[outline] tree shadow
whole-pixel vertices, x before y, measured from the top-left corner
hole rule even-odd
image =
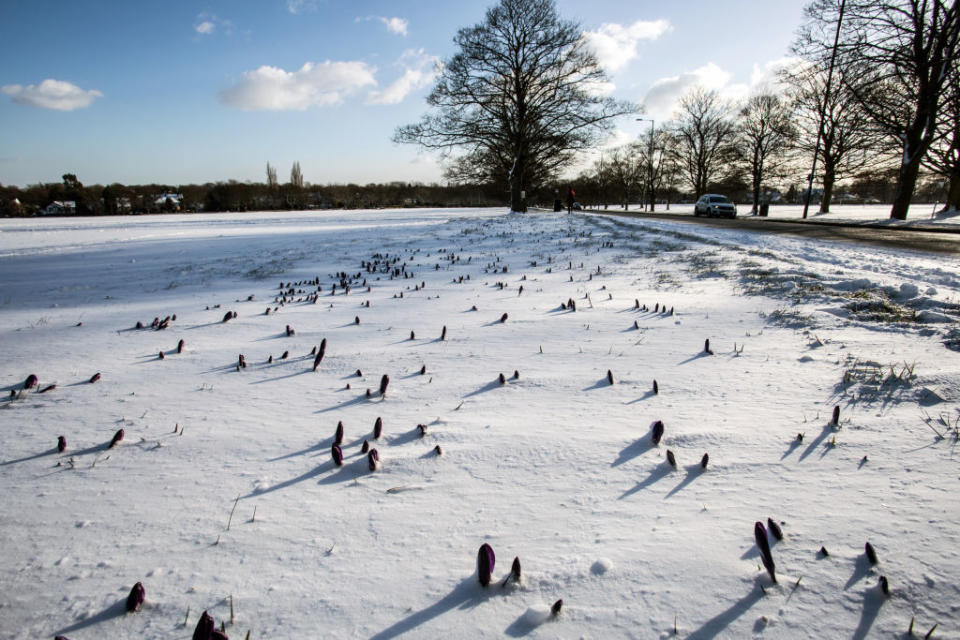
[[[272,341],[273,340],[280,339],[288,337],[295,337],[293,336],[287,336],[286,332],[283,332],[275,334],[255,339],[254,342]]]
[[[864,595],[863,607],[858,625],[852,636],[852,640],[862,640],[866,638],[886,599],[878,585],[872,588],[867,589]]]
[[[370,640],[386,640],[397,637],[414,629],[456,608],[465,609],[476,607],[503,590],[492,587],[485,589],[478,582],[475,573],[473,576],[463,579],[453,588],[451,592],[435,603],[423,609],[414,612],[382,631],[372,636]]]
[[[334,463],[330,460],[298,476],[258,491],[253,491],[241,497],[241,499],[247,499],[264,495],[284,489],[322,474],[334,468]]]
[[[64,635],[85,629],[109,620],[121,617],[126,614],[126,598],[121,598],[111,605],[94,615],[58,631],[56,635]]]
[[[649,434],[631,443],[619,452],[617,459],[611,465],[611,467],[617,467],[645,453],[654,447]]]
[[[636,486],[628,490],[621,495],[618,499],[624,499],[642,490],[651,486],[671,473],[674,469],[665,461],[657,465],[649,474],[647,478],[642,481],[637,483]]]
[[[722,633],[728,626],[745,613],[765,595],[759,585],[759,577],[750,592],[722,612],[707,621],[698,629],[687,636],[687,640],[706,640],[714,638]]]
[[[52,448],[47,450],[30,456],[26,456],[18,459],[10,460],[0,463],[0,466],[5,466],[34,460],[48,456],[57,454],[58,452],[57,447]]]
[[[835,431],[833,425],[828,423],[823,426],[821,433],[813,440],[811,442],[799,457],[799,461],[803,461],[817,449],[824,441],[827,437],[829,435]]]
[[[699,464],[689,465],[685,466],[686,474],[685,478],[664,497],[664,499],[668,499],[685,488],[704,473],[705,469]]]
[[[872,564],[865,553],[857,557],[853,573],[849,579],[848,579],[843,588],[844,591],[848,590],[858,582],[871,573],[872,568]]]

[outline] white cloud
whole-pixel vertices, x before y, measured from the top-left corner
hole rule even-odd
[[[364,17],[357,17],[354,22],[374,21],[378,21],[384,24],[389,32],[403,36],[407,36],[409,23],[406,19],[398,17],[370,16]]]
[[[377,85],[374,77],[375,69],[362,61],[328,61],[318,64],[307,62],[297,71],[289,72],[279,68],[265,65],[255,70],[246,72],[240,82],[220,92],[219,97],[223,104],[244,110],[304,110],[311,107],[338,104],[346,96],[368,85]]]
[[[677,76],[662,78],[653,83],[644,98],[645,114],[650,116],[659,121],[670,119],[679,105],[680,98],[695,87],[701,87],[708,90],[722,90],[729,82],[731,74],[711,62],[701,67]]]
[[[408,23],[406,19],[395,17],[388,18],[380,17],[380,21],[383,22],[389,31],[395,34],[405,36],[407,35]]]
[[[645,21],[641,20],[626,26],[615,23],[604,23],[597,30],[584,32],[583,37],[587,43],[594,51],[601,66],[608,71],[614,72],[624,67],[638,55],[637,48],[640,41],[645,40],[655,40],[673,28],[667,20]]]
[[[314,11],[317,7],[316,0],[286,0],[286,5],[289,12],[294,15],[310,11]]]
[[[230,20],[220,18],[216,15],[211,13],[203,12],[198,15],[194,27],[195,32],[200,36],[207,36],[212,35],[219,30],[226,35],[232,35],[232,29],[233,25]]]
[[[723,99],[733,102],[738,102],[760,92],[780,92],[784,87],[779,81],[779,71],[796,67],[804,63],[798,58],[785,57],[761,64],[754,63],[749,82],[731,83],[731,74],[712,62],[694,70],[677,76],[662,78],[653,83],[643,100],[646,114],[660,121],[671,119],[678,108],[681,97],[696,87],[717,91]]]
[[[65,111],[70,111],[90,106],[96,98],[103,97],[102,92],[95,90],[84,90],[69,82],[50,79],[45,79],[38,85],[6,85],[1,88],[2,93],[9,95],[14,103],[28,106]]]
[[[401,76],[383,90],[371,92],[367,100],[369,104],[397,104],[403,101],[411,92],[431,84],[439,72],[439,57],[428,55],[423,48],[406,50],[401,56],[396,65],[404,70]]]

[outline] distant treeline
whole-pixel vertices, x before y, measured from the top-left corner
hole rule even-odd
[[[391,207],[449,207],[504,206],[508,200],[507,186],[485,185],[447,185],[394,182],[383,184],[368,184],[296,185],[229,181],[203,184],[177,185],[162,184],[132,185],[113,184],[84,186],[73,174],[64,174],[62,182],[30,185],[24,188],[0,185],[0,216],[28,216],[51,212],[74,215],[110,215],[176,212],[335,209],[349,209]]]

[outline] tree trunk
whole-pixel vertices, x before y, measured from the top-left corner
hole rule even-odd
[[[947,197],[947,201],[944,211],[960,211],[960,166],[956,166],[951,174],[949,184]]]
[[[909,207],[914,192],[922,157],[922,153],[915,149],[920,145],[914,146],[907,144],[909,150],[905,151],[903,160],[900,169],[890,216],[891,219],[906,220]]]
[[[834,186],[836,173],[834,165],[825,161],[824,166],[823,191],[823,195],[819,211],[821,213],[829,213],[832,197],[832,191]]]
[[[511,173],[510,186],[510,205],[511,211],[518,212],[526,212],[527,208],[523,195],[524,187],[524,182],[523,178],[524,170],[524,159],[522,155],[518,155]]]

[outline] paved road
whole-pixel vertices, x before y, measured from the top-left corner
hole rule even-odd
[[[602,211],[591,210],[592,213],[664,220],[740,230],[791,235],[819,240],[834,240],[928,252],[950,254],[960,254],[960,232],[951,229],[937,230],[918,230],[906,227],[897,228],[859,224],[804,222],[794,222],[758,217],[740,217],[736,219],[702,218],[684,214]]]

